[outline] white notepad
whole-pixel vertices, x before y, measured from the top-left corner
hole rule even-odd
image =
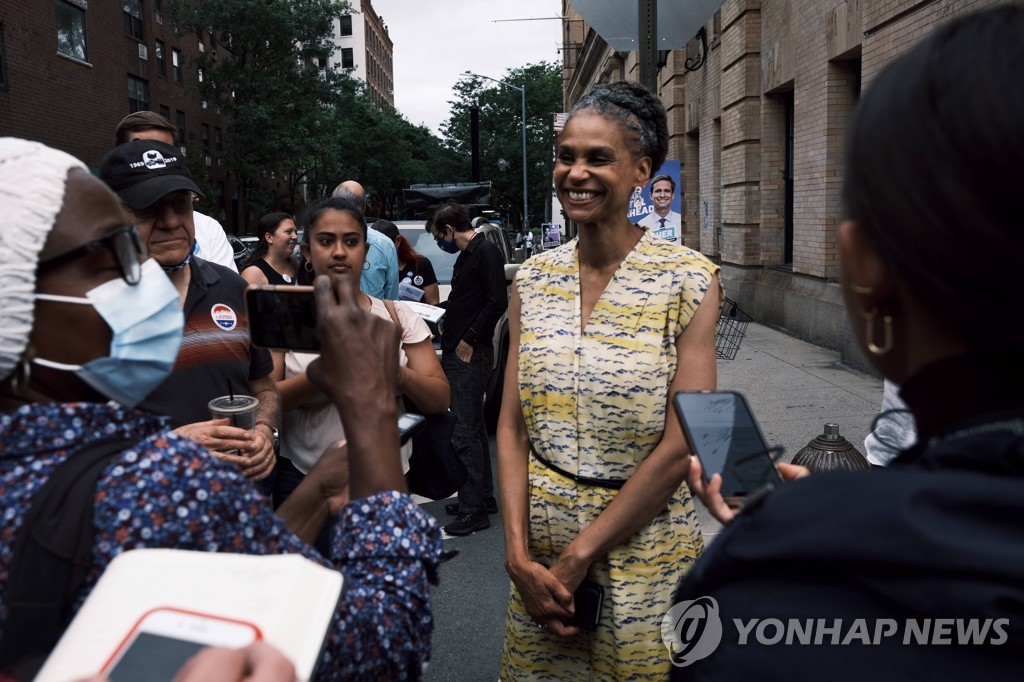
[[[299,680],[310,679],[342,590],[343,576],[339,571],[328,569],[300,555],[249,555],[162,549],[137,549],[120,554],[110,564],[43,667],[35,682],[66,682],[97,674],[141,616],[153,608],[172,607],[248,622],[260,628],[264,640],[285,654],[294,663]]]

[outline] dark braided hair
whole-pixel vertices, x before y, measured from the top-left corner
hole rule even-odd
[[[635,136],[634,151],[637,157],[648,156],[652,163],[652,170],[656,170],[662,166],[667,156],[668,142],[667,114],[660,99],[639,83],[620,81],[612,83],[596,85],[573,107],[568,116],[566,122],[580,111],[589,110],[611,119],[620,121],[625,128]]]

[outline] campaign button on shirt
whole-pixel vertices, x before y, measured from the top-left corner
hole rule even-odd
[[[234,330],[237,325],[238,319],[237,315],[231,307],[225,304],[219,303],[213,306],[211,310],[211,316],[215,324],[222,329],[226,331]]]

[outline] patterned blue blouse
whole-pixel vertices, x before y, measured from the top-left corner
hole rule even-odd
[[[351,502],[342,511],[333,533],[329,562],[290,532],[236,468],[217,459],[193,441],[168,432],[161,418],[112,404],[73,403],[52,405],[31,404],[0,416],[0,632],[6,618],[5,600],[13,540],[34,494],[71,451],[108,437],[137,438],[139,443],[114,458],[99,478],[94,513],[95,536],[94,565],[75,608],[79,608],[109,560],[127,549],[155,547],[252,554],[296,553],[344,572],[346,582],[319,665],[317,680],[417,679],[429,657],[432,622],[428,582],[435,582],[442,542],[436,521],[405,495],[389,491]]]

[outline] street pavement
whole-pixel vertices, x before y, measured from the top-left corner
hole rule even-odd
[[[821,434],[826,421],[839,423],[841,433],[863,453],[863,441],[882,402],[882,381],[841,365],[836,353],[796,339],[771,328],[751,323],[735,359],[718,361],[718,387],[723,390],[734,390],[744,393],[770,445],[784,447],[787,462],[814,437]],[[433,590],[435,624],[432,660],[425,679],[431,682],[497,681],[509,582],[503,566],[503,538],[499,515],[492,515],[490,528],[462,538],[445,538],[444,548],[459,550],[460,554],[440,568],[440,584]],[[720,526],[697,501],[698,518],[707,542],[713,542]],[[423,508],[436,516],[442,524],[451,519],[444,511],[445,500],[423,504]],[[493,437],[490,454],[496,455]]]

